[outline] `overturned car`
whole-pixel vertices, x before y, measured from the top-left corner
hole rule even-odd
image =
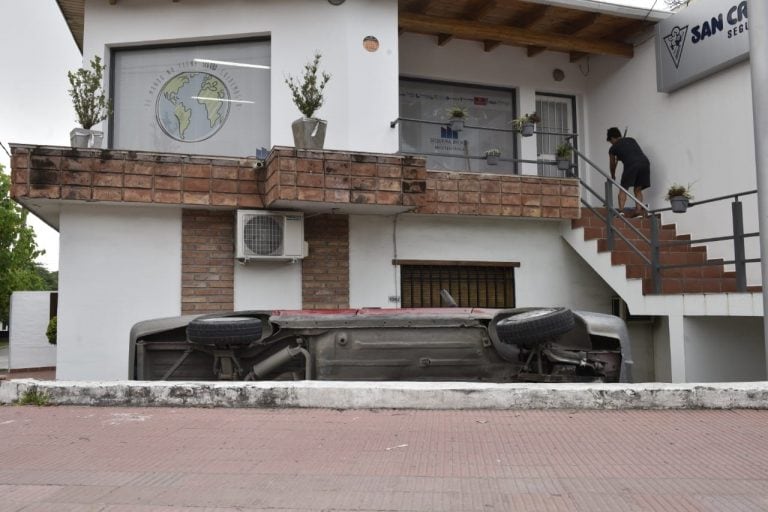
[[[632,365],[626,326],[622,320],[614,316],[555,307],[498,310],[469,308],[243,311],[223,314],[155,319],[136,323],[130,333],[130,377],[139,380],[265,380],[270,379],[470,381],[493,382],[630,382]]]

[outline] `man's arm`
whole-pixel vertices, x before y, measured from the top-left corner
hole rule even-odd
[[[616,174],[617,161],[617,157],[613,154],[609,154],[610,162],[610,170],[611,178],[615,180],[616,178],[615,174]]]

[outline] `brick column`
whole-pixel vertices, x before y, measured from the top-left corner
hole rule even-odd
[[[306,218],[304,227],[306,240],[309,246],[309,256],[302,261],[302,296],[304,309],[349,309],[349,221],[347,215],[321,215]]]
[[[184,209],[182,216],[182,314],[212,313],[222,311],[232,311],[234,307],[234,233],[235,215],[233,211],[190,210]]]

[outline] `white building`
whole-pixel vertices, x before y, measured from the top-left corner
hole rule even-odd
[[[602,206],[588,189],[602,193],[606,179],[582,158],[575,160],[580,181],[557,171],[551,160],[565,133],[577,133],[577,150],[600,167],[607,170],[606,127],[619,126],[640,142],[652,162],[653,187],[646,192],[650,209],[665,208],[664,193],[671,182],[693,183],[697,200],[743,193],[756,188],[749,61],[743,60],[669,93],[657,92],[656,24],[669,14],[575,0],[237,0],[158,2],[150,0],[57,0],[86,61],[99,54],[110,68],[107,86],[114,100],[114,114],[102,127],[108,151],[13,145],[14,198],[60,230],[60,293],[56,376],[61,379],[122,379],[128,377],[128,331],[137,320],[227,309],[395,307],[428,305],[415,292],[437,267],[465,282],[464,304],[491,307],[558,305],[609,313],[626,303],[631,313],[635,380],[680,381],[764,380],[763,297],[752,287],[760,283],[759,265],[746,265],[749,289],[737,292],[735,276],[724,274],[722,264],[676,276],[679,268],[665,270],[661,293],[653,293],[650,282],[628,278],[626,265],[612,265],[611,253],[599,252],[597,240],[585,241],[592,214],[579,203]],[[238,209],[302,212],[307,258],[237,263],[233,247]],[[290,122],[300,116],[285,85],[286,76],[299,74],[316,51],[322,54],[321,67],[332,75],[319,116],[328,121],[326,152],[294,151]],[[690,233],[693,240],[732,234],[730,200],[696,206],[684,215],[661,214],[664,224],[677,223],[677,233]],[[706,244],[707,253],[690,250],[701,259],[674,259],[674,263],[733,258],[732,242]],[[523,138],[508,123],[523,113],[539,112],[537,137]],[[468,127],[459,133],[447,129],[447,108],[459,106],[468,110]],[[743,196],[746,233],[758,229],[754,194]],[[731,2],[700,0],[693,8],[728,12]],[[227,101],[213,110],[200,92],[208,86]],[[499,147],[503,159],[496,167],[484,161],[485,150]],[[255,168],[257,149],[273,148],[263,169]],[[185,86],[199,102],[179,105],[178,96]],[[747,258],[758,258],[755,238],[747,241]],[[630,262],[627,255],[613,254],[613,264]]]

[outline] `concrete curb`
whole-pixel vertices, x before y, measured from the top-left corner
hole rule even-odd
[[[0,404],[13,404],[31,392],[44,393],[50,405],[159,407],[296,408],[373,409],[420,409],[443,410],[478,409],[768,409],[768,382],[685,384],[496,384],[476,383],[299,381],[295,382],[165,382],[113,381],[109,382],[49,381],[22,379],[0,382]]]

